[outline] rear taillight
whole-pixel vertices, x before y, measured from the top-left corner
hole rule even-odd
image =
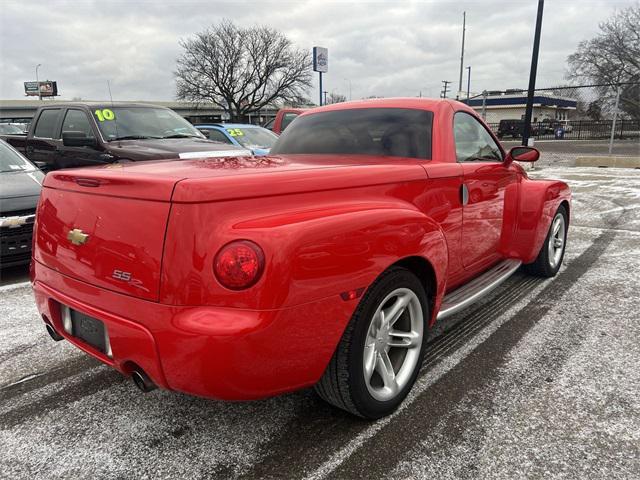
[[[239,290],[248,288],[255,284],[259,279],[264,268],[264,254],[261,248],[256,244],[247,240],[240,240],[229,243],[220,249],[215,258],[213,267],[216,278],[224,287],[234,290]]]

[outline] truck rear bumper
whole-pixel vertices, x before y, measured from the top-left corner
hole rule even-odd
[[[66,276],[34,261],[32,265],[32,282],[37,306],[45,321],[67,340],[90,355],[126,374],[137,367],[143,369],[159,387],[195,395],[226,400],[247,400],[267,397],[313,385],[322,375],[358,301],[343,301],[338,295],[296,307],[266,311],[204,306],[173,306],[136,298],[93,286]],[[108,332],[111,348],[110,357],[66,332],[62,322],[61,304],[103,322]]]

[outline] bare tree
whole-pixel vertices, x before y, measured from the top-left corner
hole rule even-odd
[[[568,77],[575,81],[583,82],[586,77],[595,84],[622,84],[620,103],[622,110],[634,118],[640,118],[640,5],[634,5],[616,13],[606,21],[600,24],[600,33],[593,39],[580,42],[576,52],[568,57],[569,70]],[[615,88],[601,87],[600,92],[608,104],[615,95]]]
[[[347,100],[346,96],[335,92],[332,92],[328,95],[326,103],[328,104],[332,104],[344,102]]]
[[[210,102],[225,110],[234,121],[242,120],[247,114],[254,113],[268,105],[283,103],[295,104],[301,101],[311,84],[311,57],[310,53],[297,48],[281,33],[272,28],[261,26],[246,28],[240,27],[224,19],[221,23],[195,35],[195,38],[181,41],[184,52],[177,60],[176,78],[178,99],[197,103]]]

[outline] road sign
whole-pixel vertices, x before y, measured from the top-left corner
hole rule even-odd
[[[328,72],[328,48],[317,47],[313,47],[313,70],[319,72],[324,72],[324,73]]]

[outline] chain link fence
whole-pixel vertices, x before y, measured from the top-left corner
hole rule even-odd
[[[570,86],[536,89],[534,93],[531,135],[535,140],[633,140],[640,141],[640,83],[623,83],[619,84]],[[504,140],[516,140],[522,138],[527,97],[527,90],[511,89],[502,91],[485,91],[464,101],[479,112],[498,137]]]

